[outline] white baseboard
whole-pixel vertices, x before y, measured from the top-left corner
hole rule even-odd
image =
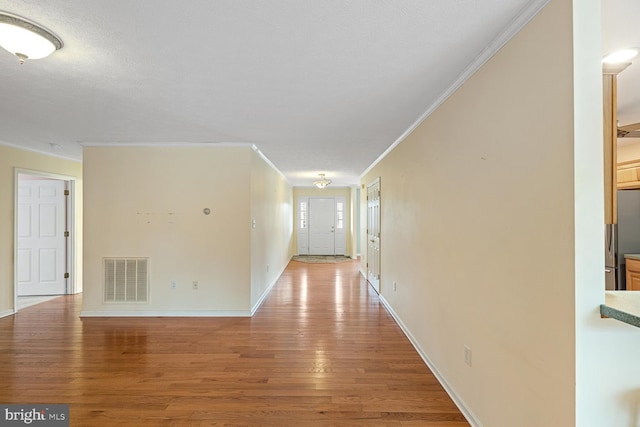
[[[15,314],[15,311],[11,309],[8,310],[0,311],[0,318],[6,317],[11,315]]]
[[[255,314],[260,307],[275,285],[284,271],[291,260],[293,255],[281,268],[277,275],[275,277],[271,284],[267,287],[259,299],[254,305],[251,310],[251,317]]]
[[[420,346],[415,338],[404,324],[398,315],[393,309],[385,298],[380,293],[379,298],[383,305],[399,326],[410,341],[412,345],[440,383],[470,424],[474,427],[482,427],[481,423],[460,397],[455,393],[454,389],[450,386],[431,360]]]
[[[80,317],[251,317],[251,312],[246,310],[219,311],[213,310],[191,311],[125,311],[127,310],[115,311],[104,310],[102,311],[81,311]]]

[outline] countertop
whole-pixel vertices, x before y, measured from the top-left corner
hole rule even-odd
[[[613,318],[637,327],[640,327],[640,291],[605,291],[605,304],[600,306],[600,312],[602,316]]]
[[[640,260],[640,254],[624,254],[624,259],[629,258],[637,260]]]

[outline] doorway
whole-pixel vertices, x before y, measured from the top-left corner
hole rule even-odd
[[[378,293],[380,292],[380,200],[380,178],[378,178],[367,186],[367,280]]]
[[[38,172],[16,170],[15,179],[15,224],[14,247],[15,253],[14,278],[15,311],[39,301],[47,301],[43,296],[54,296],[72,293],[73,287],[72,277],[73,265],[73,240],[70,232],[73,228],[72,192],[74,181],[68,177]]]
[[[298,239],[297,246],[299,255],[346,255],[346,227],[348,223],[345,197],[300,197],[297,204],[298,208]]]

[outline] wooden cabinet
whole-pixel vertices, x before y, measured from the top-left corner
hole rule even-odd
[[[617,189],[631,189],[640,188],[640,160],[633,160],[635,161],[622,162],[617,164],[617,169],[616,173],[617,179]]]
[[[640,259],[626,258],[626,291],[636,291],[640,290]]]
[[[617,224],[617,188],[635,188],[633,187],[619,187],[619,181],[620,175],[617,167],[617,75],[628,67],[632,63],[624,63],[620,64],[603,64],[603,141],[604,181],[604,190],[605,224]],[[633,172],[626,170],[622,171],[623,176],[622,180],[631,179],[625,174]],[[640,182],[638,182],[638,188],[640,188]]]

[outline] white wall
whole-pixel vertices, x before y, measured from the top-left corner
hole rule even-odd
[[[85,255],[84,259],[85,289],[83,301],[83,315],[249,315],[251,307],[251,171],[253,150],[249,147],[229,147],[203,146],[199,147],[86,147],[84,151],[85,213]],[[150,257],[151,300],[149,304],[103,304],[103,257]],[[179,286],[173,291],[170,286],[171,280],[176,280]],[[192,290],[192,281],[199,281],[199,290]],[[211,210],[210,216],[203,213],[205,207]]]
[[[15,220],[14,216],[15,198],[15,168],[59,175],[73,178],[76,190],[74,212],[76,219],[76,228],[74,232],[76,243],[74,281],[77,289],[82,290],[82,166],[80,162],[73,161],[6,146],[0,145],[0,219],[0,272],[0,317],[14,313],[14,238]]]
[[[572,45],[572,1],[554,0],[385,158],[361,179],[364,185],[381,176],[382,235],[381,240],[381,294],[418,347],[478,424],[489,426],[570,426],[575,424],[575,306],[573,78]],[[472,348],[472,367],[464,364],[464,345]],[[391,282],[397,281],[397,292],[392,289]]]
[[[600,70],[601,47],[600,26],[601,22],[599,1],[580,1],[574,3],[575,123],[575,205],[576,325],[576,426],[609,426],[634,427],[640,425],[640,366],[637,361],[640,350],[640,329],[611,319],[600,319],[598,306],[604,302],[602,265],[604,265],[602,224],[604,220],[603,214],[602,151],[602,110],[593,106],[593,100],[599,98],[602,92]],[[636,160],[638,151],[626,146],[620,148],[618,161]]]
[[[262,159],[255,151],[252,155],[251,188],[251,219],[255,221],[255,227],[251,231],[251,306],[253,312],[273,286],[288,263],[294,251],[293,238],[293,213],[292,190],[286,179]]]

